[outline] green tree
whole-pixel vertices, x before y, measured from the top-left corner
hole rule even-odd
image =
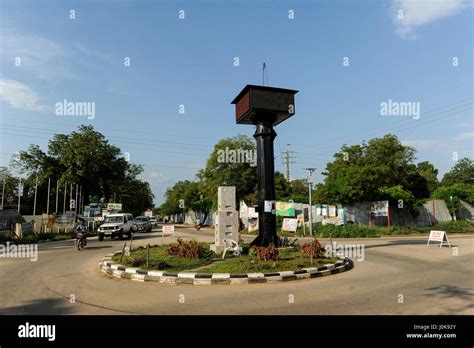
[[[247,136],[239,135],[234,137],[221,140],[215,146],[207,162],[205,169],[199,171],[197,176],[203,186],[202,190],[206,198],[213,203],[213,208],[217,208],[217,191],[219,186],[236,186],[236,201],[244,200],[249,204],[255,204],[257,201],[257,182],[256,167],[249,163],[242,163],[242,161],[228,161],[223,154],[225,154],[226,148],[230,150],[250,151],[254,155],[255,147],[255,143],[253,139]]]
[[[424,162],[419,162],[417,165],[417,171],[424,179],[425,177],[427,187],[430,193],[434,191],[438,186],[439,182],[437,178],[438,173],[438,169],[435,168],[433,164],[432,164],[427,161],[422,161]]]
[[[395,135],[389,134],[381,138],[376,138],[360,145],[342,146],[341,151],[334,155],[335,160],[327,164],[326,169],[323,173],[325,180],[323,184],[317,185],[314,196],[317,203],[350,203],[364,201],[373,201],[386,198],[388,193],[395,193],[393,187],[399,186],[400,190],[412,193],[413,197],[417,198],[428,197],[429,193],[427,180],[417,171],[417,167],[413,163],[415,152],[414,148],[402,144]]]
[[[48,149],[47,153],[43,151],[36,145],[30,145],[26,151],[20,151],[11,164],[28,177],[25,181],[29,186],[30,191],[37,177],[39,182],[38,197],[44,197],[36,201],[40,211],[44,212],[45,198],[47,194],[47,178],[51,178],[53,183],[58,182],[61,189],[65,183],[72,183],[81,185],[84,193],[84,204],[90,203],[89,197],[96,197],[105,202],[109,202],[115,197],[124,204],[127,209],[133,209],[134,214],[141,214],[145,209],[153,206],[153,195],[148,184],[137,178],[144,171],[141,166],[128,163],[123,157],[119,148],[110,144],[106,138],[92,127],[83,125],[79,127],[78,131],[74,131],[70,134],[55,134],[48,144]]]
[[[17,209],[18,191],[19,178],[12,176],[8,168],[4,167],[0,167],[0,190],[3,190],[3,184],[5,183],[4,195],[3,200],[3,209]]]
[[[474,184],[474,161],[468,158],[463,158],[456,162],[456,163],[450,171],[445,174],[442,180],[441,184],[444,186],[450,186],[454,184]]]
[[[456,211],[460,208],[460,200],[463,200],[469,203],[469,204],[474,205],[474,185],[468,184],[457,183],[450,186],[440,187],[433,192],[433,198],[439,199],[443,199],[446,203],[450,212],[452,213]]]
[[[288,200],[291,195],[291,187],[290,185],[282,173],[277,171],[275,174],[275,186],[276,200]]]

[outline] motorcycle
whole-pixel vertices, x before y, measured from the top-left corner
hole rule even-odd
[[[76,237],[75,244],[77,248],[79,251],[85,247],[86,246],[86,242],[87,230],[85,229],[77,228],[76,231]]]

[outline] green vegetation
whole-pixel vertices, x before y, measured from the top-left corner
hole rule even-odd
[[[388,228],[381,226],[367,227],[369,226],[361,226],[353,224],[347,224],[346,226],[324,225],[318,223],[313,225],[314,236],[318,238],[328,238],[332,236],[334,238],[369,238],[380,237],[388,235]],[[474,222],[466,220],[458,220],[456,221],[440,222],[431,227],[413,227],[391,226],[390,235],[428,234],[432,230],[441,230],[452,233],[474,233]],[[309,230],[306,228],[306,234],[303,233],[303,229],[299,227],[295,234],[293,233],[282,231],[280,227],[277,232],[280,237],[301,237],[303,236],[310,237]],[[253,235],[258,235],[258,230],[249,233]]]
[[[474,161],[468,158],[463,158],[456,162],[456,163],[450,171],[445,174],[441,182],[442,186],[450,186],[456,184],[474,184]]]
[[[289,248],[287,249],[280,249],[279,253],[278,260],[274,261],[260,261],[255,255],[242,255],[244,256],[230,258],[218,263],[213,264],[211,267],[198,271],[201,273],[244,273],[259,272],[266,273],[282,271],[297,270],[307,267],[317,267],[329,263],[333,263],[338,259],[332,258],[313,258],[313,263],[311,266],[311,259],[309,256],[305,256],[298,248]]]
[[[446,203],[448,208],[451,213],[456,212],[460,207],[460,200],[463,200],[472,205],[474,205],[474,185],[470,184],[465,184],[459,183],[457,184],[453,184],[450,186],[439,187],[438,189],[433,192],[433,198],[439,199],[443,199]]]
[[[221,140],[216,144],[206,163],[206,167],[198,172],[196,181],[179,181],[167,190],[165,194],[165,202],[160,206],[159,211],[162,216],[182,213],[179,202],[182,198],[184,202],[184,211],[192,210],[196,212],[201,212],[206,215],[213,209],[217,209],[217,191],[219,186],[236,186],[237,202],[243,200],[249,205],[257,204],[257,184],[256,167],[246,163],[224,163],[219,160],[219,152],[227,149],[255,151],[255,141],[249,136],[239,135],[234,137]],[[290,200],[299,203],[306,203],[308,195],[308,183],[306,179],[288,182],[282,173],[276,171],[275,176],[276,199],[285,201]]]
[[[402,144],[395,135],[389,134],[381,138],[372,139],[359,145],[347,146],[342,146],[341,151],[334,155],[335,160],[327,164],[324,174],[326,177],[324,183],[317,185],[313,202],[332,204],[346,204],[363,201],[390,200],[406,199],[405,206],[413,205],[415,200],[429,197],[430,193],[429,188],[436,186],[435,178],[437,173],[433,166],[427,162],[422,162],[417,165],[413,164],[416,149]]]
[[[249,254],[237,257],[232,255],[226,256],[225,260],[221,260],[221,255],[217,255],[209,249],[209,244],[205,243],[198,243],[205,249],[203,254],[200,258],[179,256],[168,254],[171,249],[176,248],[176,244],[160,246],[157,245],[150,247],[150,259],[148,268],[146,264],[146,255],[147,251],[145,247],[139,247],[133,250],[129,256],[124,256],[120,263],[121,255],[115,255],[112,260],[125,266],[136,267],[151,270],[163,270],[171,272],[190,271],[202,273],[235,273],[258,272],[271,272],[291,270],[296,270],[306,267],[317,267],[324,264],[336,262],[336,258],[318,258],[315,256],[322,256],[320,252],[315,253],[312,261],[310,256],[302,252],[298,246],[290,248],[278,249],[276,260],[261,261],[257,252],[249,252]],[[249,249],[247,244],[243,249]],[[190,241],[185,241],[182,243],[187,243]],[[208,267],[200,268],[209,265]]]
[[[152,270],[165,270],[171,272],[176,272],[193,269],[199,267],[204,266],[211,263],[213,259],[220,256],[216,254],[209,249],[209,244],[203,243],[199,243],[204,247],[204,252],[200,258],[183,257],[178,255],[169,255],[167,251],[170,247],[169,245],[159,246],[157,245],[150,247],[150,259],[148,268],[146,264],[146,255],[147,251],[145,247],[138,247],[131,252],[129,256],[124,255],[121,264],[128,266]],[[120,263],[121,255],[116,255],[112,258],[115,261]]]
[[[38,179],[38,197],[46,197],[48,186],[48,178],[51,178],[52,186],[50,195],[54,197],[57,180],[62,191],[66,182],[80,185],[87,194],[84,203],[99,202],[103,205],[115,199],[123,204],[123,210],[136,215],[142,214],[145,209],[153,206],[153,194],[148,183],[137,178],[144,171],[141,166],[129,163],[119,148],[113,145],[100,133],[95,131],[93,127],[81,125],[78,130],[68,134],[55,134],[48,144],[47,152],[43,151],[38,145],[30,145],[26,151],[19,151],[17,158],[12,159],[11,165],[27,176],[23,181],[24,187],[21,209],[21,213],[28,214],[33,210],[34,188],[36,179]],[[5,172],[7,191],[5,208],[16,208],[15,203],[18,196],[17,179]],[[37,199],[37,211],[46,212],[46,199]]]

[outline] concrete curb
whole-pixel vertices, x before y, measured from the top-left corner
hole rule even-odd
[[[117,254],[121,254],[121,250],[114,253],[106,255],[99,263],[99,269],[104,273],[112,277],[129,279],[137,281],[152,281],[165,284],[180,284],[203,285],[226,284],[232,285],[237,284],[245,284],[264,283],[281,282],[321,277],[344,272],[353,268],[353,262],[348,258],[342,258],[332,264],[328,264],[317,268],[305,268],[295,271],[289,271],[266,273],[244,273],[240,274],[218,273],[170,272],[162,271],[148,271],[137,268],[121,266],[112,262],[112,257]]]

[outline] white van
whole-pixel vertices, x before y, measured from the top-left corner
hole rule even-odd
[[[132,214],[126,213],[118,213],[116,214],[109,214],[104,217],[104,222],[98,229],[98,237],[99,241],[103,241],[104,237],[108,237],[113,238],[117,237],[122,240],[125,234],[127,238],[131,238],[131,236],[134,231],[134,219]]]

